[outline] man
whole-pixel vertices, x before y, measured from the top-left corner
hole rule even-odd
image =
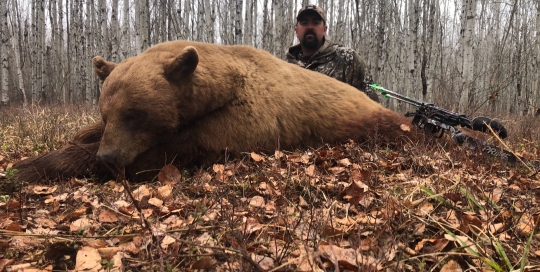
[[[319,7],[313,4],[301,8],[297,16],[297,23],[295,27],[295,33],[300,43],[288,49],[287,56],[288,62],[293,63],[305,68],[325,74],[353,86],[362,91],[366,92],[369,97],[375,101],[379,101],[377,94],[372,89],[367,90],[364,81],[366,70],[366,65],[360,56],[352,49],[335,44],[325,37],[327,32],[326,17],[324,11]]]

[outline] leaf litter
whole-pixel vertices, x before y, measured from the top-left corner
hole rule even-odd
[[[540,269],[540,259],[538,227],[540,220],[538,176],[518,167],[509,165],[462,150],[445,151],[441,148],[424,149],[407,147],[396,149],[375,148],[369,151],[352,141],[345,144],[291,152],[278,151],[271,155],[252,152],[239,159],[201,169],[178,169],[172,165],[165,165],[152,182],[133,184],[112,181],[100,182],[89,179],[77,179],[39,184],[29,184],[0,198],[0,271],[175,271],[202,269],[214,271],[463,271],[470,269],[486,271],[533,270]]]

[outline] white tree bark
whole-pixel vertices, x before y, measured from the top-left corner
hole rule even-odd
[[[32,43],[34,46],[33,62],[32,87],[32,103],[39,103],[44,96],[44,90],[45,90],[43,82],[45,68],[44,70],[43,62],[45,53],[45,31],[44,8],[44,0],[37,0],[32,2],[33,7],[32,10],[33,14],[32,19]]]
[[[234,43],[238,45],[243,43],[243,36],[242,21],[243,23],[242,17],[243,1],[241,0],[235,0],[234,17]]]
[[[113,62],[118,62],[120,61],[119,54],[119,49],[120,43],[119,36],[121,36],[120,27],[118,19],[118,14],[119,0],[112,0],[111,5],[111,29],[110,34],[111,32],[110,39],[110,60]]]
[[[13,34],[11,37],[11,43],[13,51],[14,63],[13,65],[14,67],[18,85],[18,91],[21,92],[22,98],[23,99],[22,104],[25,109],[28,103],[26,95],[23,73],[21,65],[20,56],[21,49],[19,41],[21,38],[21,27],[15,22],[20,22],[19,10],[15,3],[11,2],[12,7],[11,8],[15,13],[11,22],[11,29],[7,31]]]
[[[121,59],[125,59],[131,56],[132,55],[132,51],[131,38],[132,37],[131,30],[130,25],[131,27],[130,8],[130,1],[128,0],[124,0],[123,3],[122,12],[123,16],[122,23],[121,46]]]
[[[533,69],[538,72],[540,68],[540,3],[536,0],[536,17],[535,36],[535,40],[533,50],[534,54]],[[532,95],[535,99],[532,103],[537,107],[535,108],[540,108],[540,73],[536,72],[533,76],[533,82],[531,87]]]
[[[81,37],[82,54],[79,63],[80,67],[82,84],[84,92],[85,103],[91,105],[93,104],[93,96],[92,89],[91,78],[94,78],[91,67],[86,60],[91,59],[90,52],[92,45],[94,42],[94,31],[97,24],[96,19],[96,14],[93,5],[92,1],[85,1],[85,7],[86,11],[89,11],[86,16],[86,18],[83,18],[85,29],[83,35],[79,36]]]
[[[464,113],[467,111],[469,104],[469,95],[472,90],[474,90],[474,57],[473,53],[474,45],[474,36],[476,12],[477,0],[463,0],[463,11],[462,13],[464,17],[462,28],[461,49],[463,51],[462,76],[462,82],[463,90],[461,93],[459,103],[459,111]]]
[[[0,31],[7,34],[7,35],[2,35],[0,41],[0,58],[1,62],[0,73],[0,103],[5,106],[9,101],[9,64],[8,60],[9,50],[9,41],[11,38],[9,33],[8,35],[8,27],[7,6],[7,1],[0,1]]]

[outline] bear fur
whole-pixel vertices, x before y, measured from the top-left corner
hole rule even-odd
[[[21,161],[13,166],[19,170],[18,179],[32,182],[45,178],[68,177],[85,174],[88,169],[93,172],[107,172],[107,168],[120,169],[125,168],[127,177],[133,180],[140,179],[134,173],[147,170],[156,170],[171,162],[180,167],[203,166],[240,156],[242,152],[261,150],[272,152],[277,149],[290,150],[305,147],[317,147],[324,143],[335,143],[353,139],[360,142],[375,140],[380,143],[395,143],[417,137],[410,120],[376,103],[354,87],[329,77],[280,60],[267,52],[246,46],[228,46],[186,41],[173,41],[156,45],[142,53],[117,64],[109,62],[98,56],[93,59],[94,70],[103,83],[99,104],[102,120],[79,131],[70,145],[42,156]],[[402,129],[403,124],[409,125],[413,133]]]

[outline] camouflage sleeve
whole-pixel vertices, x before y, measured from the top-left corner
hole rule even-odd
[[[364,61],[357,52],[354,52],[353,62],[349,76],[350,76],[349,80],[349,84],[364,92],[374,101],[379,102],[378,95],[365,85],[365,79],[367,76],[367,70],[366,65]]]

